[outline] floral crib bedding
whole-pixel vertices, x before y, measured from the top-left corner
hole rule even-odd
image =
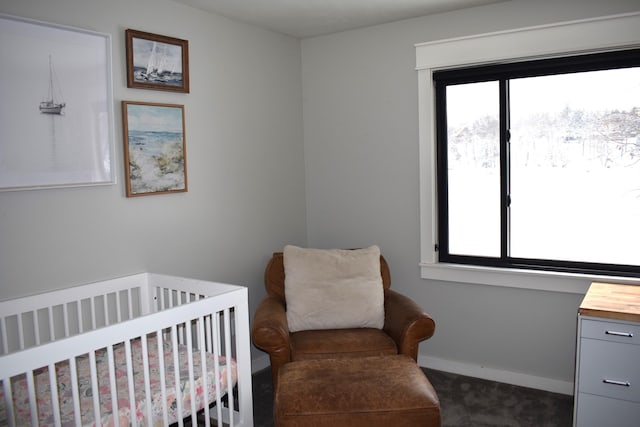
[[[115,373],[117,393],[118,418],[120,426],[129,426],[133,416],[139,425],[147,425],[147,415],[142,352],[142,342],[138,339],[131,342],[131,347],[135,401],[135,409],[131,411],[124,343],[114,346]],[[109,382],[109,367],[106,348],[96,352],[96,358],[101,420],[96,422],[93,415],[93,398],[88,355],[77,358],[78,386],[80,398],[81,421],[83,426],[111,426],[115,425]],[[237,368],[236,361],[222,356],[218,357],[220,390],[216,390],[214,355],[206,352],[207,383],[209,403],[215,401],[219,391],[222,398],[237,383]],[[164,421],[157,339],[155,335],[149,337],[147,342],[152,410],[152,426],[164,426]],[[62,427],[75,425],[69,361],[56,364],[56,370]],[[39,426],[54,425],[54,420],[48,370],[44,368],[34,373]],[[178,422],[178,409],[176,396],[174,360],[172,344],[163,339],[164,366],[165,370],[166,404],[169,423]],[[25,374],[12,379],[12,392],[17,425],[31,425],[27,383]],[[179,383],[183,417],[191,416],[191,394],[188,370],[188,357],[186,345],[179,345]],[[200,351],[193,351],[193,366],[196,410],[203,409],[205,396]],[[4,392],[0,381],[0,425],[8,425]],[[227,369],[231,369],[232,385],[228,385]]]

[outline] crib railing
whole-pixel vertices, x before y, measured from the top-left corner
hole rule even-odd
[[[100,282],[99,290],[94,284],[85,285],[37,295],[0,302],[0,354],[7,354],[125,321],[147,314],[150,310],[143,310],[141,292],[146,286],[146,274],[132,276]]]

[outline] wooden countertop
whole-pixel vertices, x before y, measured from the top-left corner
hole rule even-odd
[[[603,283],[596,282],[592,283],[579,308],[579,314],[581,315],[613,319],[640,322],[640,286]]]

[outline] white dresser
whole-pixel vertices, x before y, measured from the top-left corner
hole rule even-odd
[[[640,286],[592,283],[580,307],[578,317],[578,331],[575,386],[574,427],[640,427]]]

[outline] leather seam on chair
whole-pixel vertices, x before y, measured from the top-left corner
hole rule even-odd
[[[393,354],[397,354],[397,349],[394,348],[392,353],[381,352],[380,349],[375,349],[359,351],[355,351],[337,352],[333,351],[323,352],[310,352],[298,351],[294,350],[295,355],[310,355],[314,356],[314,360],[318,358],[317,356],[335,355],[339,355],[340,357],[344,357],[344,355],[353,354],[370,354],[374,355],[389,354],[389,355]],[[388,350],[389,351],[393,350],[390,347]]]
[[[369,415],[374,414],[378,415],[387,414],[394,414],[401,412],[404,414],[418,414],[424,412],[430,412],[435,409],[439,411],[439,407],[434,405],[434,406],[411,408],[386,409],[382,410],[370,409],[354,411],[347,410],[338,412],[329,410],[325,411],[297,413],[282,412],[282,409],[280,415],[283,417],[316,417],[321,415],[326,416],[332,416],[349,415],[351,416],[360,414],[365,415]]]

